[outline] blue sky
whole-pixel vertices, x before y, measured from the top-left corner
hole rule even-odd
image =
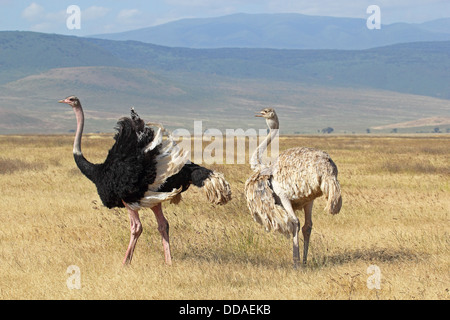
[[[397,22],[406,22],[417,23],[446,17],[450,17],[450,0],[291,0],[142,0],[102,0],[98,1],[76,0],[36,0],[32,1],[0,0],[0,30],[21,30],[63,34],[84,35],[118,32],[152,26],[184,18],[190,18],[213,17],[242,12],[247,13],[282,13],[291,12],[315,15],[367,18],[366,8],[370,5],[377,4],[381,10],[381,23],[386,24]],[[81,29],[69,30],[66,25],[66,21],[69,16],[66,11],[70,5],[77,5],[81,10]]]

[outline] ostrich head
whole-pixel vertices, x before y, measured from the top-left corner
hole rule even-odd
[[[77,97],[72,95],[64,99],[57,101],[60,103],[65,103],[73,107],[73,108],[77,108],[81,107],[81,105],[80,101]]]
[[[266,122],[269,128],[272,129],[279,129],[279,123],[277,115],[274,109],[272,108],[265,108],[255,115],[255,117],[262,117],[266,119]]]

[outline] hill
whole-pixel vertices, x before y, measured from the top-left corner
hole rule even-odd
[[[329,86],[372,88],[450,99],[450,93],[448,89],[450,64],[450,41],[442,42],[424,42],[401,44],[365,50],[293,50],[228,48],[220,49],[205,49],[171,48],[133,41],[116,41],[73,37],[26,32],[0,32],[0,64],[2,68],[0,83],[6,83],[23,77],[55,68],[89,66],[107,66],[140,68],[157,72],[171,72],[213,74],[241,79],[263,79],[281,81],[290,81]]]
[[[443,19],[439,19],[422,23],[420,26],[423,29],[434,32],[450,34],[450,18],[441,18]]]
[[[396,123],[383,126],[373,127],[373,129],[380,130],[387,129],[410,128],[434,127],[446,126],[450,125],[450,117],[448,116],[446,117],[435,117],[419,119],[400,123]]]
[[[366,19],[314,16],[292,13],[284,14],[236,14],[211,18],[184,19],[146,28],[119,33],[94,35],[91,37],[113,40],[132,40],[172,47],[207,48],[228,48],[232,47],[249,48],[306,49],[364,49],[406,42],[450,40],[450,18],[437,20],[421,24],[399,23],[384,25],[378,30],[369,30],[366,25]]]
[[[117,118],[128,114],[132,105],[146,119],[164,122],[170,129],[183,128],[192,129],[194,121],[203,119],[205,128],[264,128],[264,124],[253,118],[254,112],[264,107],[273,106],[279,110],[283,133],[316,133],[326,127],[333,127],[336,133],[364,132],[369,128],[425,118],[448,116],[449,83],[450,57],[450,42],[411,43],[364,50],[288,50],[266,49],[204,49],[172,48],[132,41],[116,41],[73,37],[26,32],[0,32],[0,133],[68,132],[74,129],[73,113],[55,102],[71,94],[78,94],[86,108],[87,117],[86,132],[111,132]]]
[[[445,98],[450,98],[448,87],[449,74],[445,71],[450,69],[450,42],[424,42],[401,44],[365,50],[292,50],[231,48],[217,49],[203,49],[171,48],[130,41],[125,42],[89,39],[96,45],[105,49],[136,67],[141,67],[169,71],[198,72],[240,78],[254,78],[301,82],[346,87],[351,86],[366,87]]]
[[[126,63],[109,52],[84,39],[73,36],[62,36],[58,35],[32,32],[10,31],[0,31],[0,66],[2,70],[0,77],[0,83],[4,83],[10,81],[15,80],[21,77],[54,68],[77,66],[125,66]]]
[[[282,133],[316,133],[327,127],[332,127],[336,133],[366,132],[367,128],[429,117],[441,117],[448,114],[448,100],[372,89],[343,88],[294,82],[260,79],[240,79],[209,74],[177,73],[154,73],[146,70],[114,67],[74,67],[52,69],[46,72],[26,77],[0,86],[0,133],[53,133],[72,132],[75,128],[74,112],[65,105],[57,104],[58,100],[72,94],[79,96],[86,111],[86,132],[112,132],[118,118],[129,114],[130,107],[134,106],[140,115],[146,120],[163,122],[169,129],[185,128],[193,132],[194,121],[202,121],[202,129],[218,128],[224,132],[229,128],[256,128],[265,129],[265,123],[253,115],[266,106],[276,107],[280,118]],[[444,133],[450,125],[440,127]],[[385,133],[392,129],[380,128]],[[374,128],[371,132],[379,132]]]

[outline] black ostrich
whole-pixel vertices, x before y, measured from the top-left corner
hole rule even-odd
[[[203,189],[209,201],[215,204],[224,204],[231,199],[231,192],[229,184],[224,178],[222,174],[189,162],[186,154],[173,141],[170,135],[167,140],[162,139],[164,128],[160,125],[156,134],[131,108],[131,118],[126,117],[120,118],[115,128],[117,132],[114,137],[115,141],[104,163],[94,164],[85,159],[81,151],[81,141],[84,124],[84,113],[79,99],[74,96],[70,96],[58,102],[68,104],[73,108],[77,121],[77,128],[73,148],[74,159],[81,172],[96,185],[99,196],[104,205],[109,208],[118,207],[126,207],[129,213],[131,234],[129,245],[122,264],[127,264],[131,262],[136,243],[142,231],[142,227],[139,217],[138,210],[144,207],[150,207],[155,214],[162,240],[166,263],[170,265],[171,261],[169,242],[169,225],[161,210],[161,202],[170,200],[176,204],[181,200],[181,193],[187,190],[191,184]]]

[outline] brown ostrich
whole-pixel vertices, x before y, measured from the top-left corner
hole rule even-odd
[[[293,235],[293,260],[295,269],[299,264],[300,260],[298,235],[300,227],[299,220],[295,214],[295,210],[304,210],[305,216],[305,222],[302,231],[304,240],[303,257],[303,264],[306,264],[310,237],[312,226],[312,211],[314,199],[324,195],[327,199],[327,205],[325,209],[332,214],[336,214],[340,211],[342,204],[340,185],[337,178],[338,171],[337,167],[328,154],[323,151],[311,148],[301,147],[295,147],[282,152],[273,164],[267,165],[263,164],[261,158],[264,151],[278,133],[279,121],[274,109],[266,108],[255,116],[265,118],[270,131],[267,137],[258,147],[253,154],[250,163],[254,173],[246,182],[245,191],[248,207],[255,221],[263,225],[267,231],[276,230],[288,236]]]

